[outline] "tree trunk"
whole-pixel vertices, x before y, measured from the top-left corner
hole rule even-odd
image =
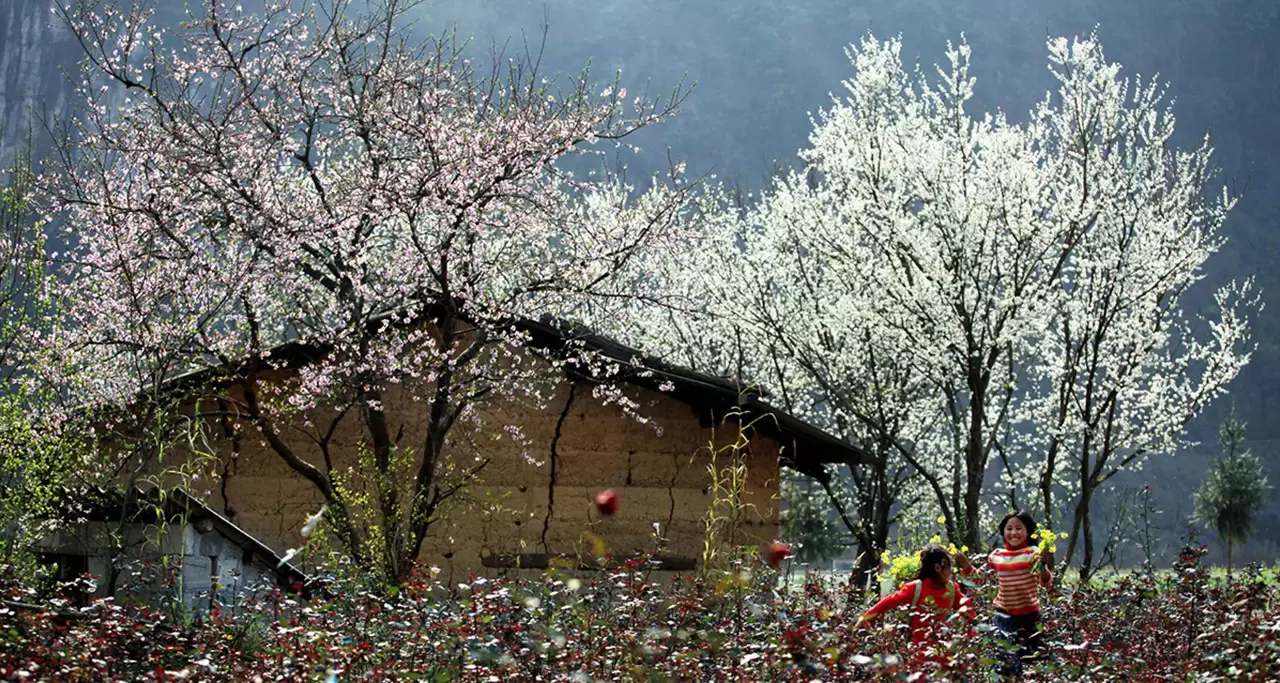
[[[1043,515],[1042,520],[1051,526],[1054,518],[1053,496],[1053,475],[1056,468],[1057,453],[1059,449],[1059,444],[1056,438],[1048,450],[1039,483]]]
[[[1073,516],[1073,523],[1066,556],[1064,566],[1069,565],[1073,559],[1076,547],[1081,539],[1082,526],[1087,526],[1087,512],[1090,506],[1092,490],[1090,486],[1090,460],[1088,456],[1091,442],[1091,433],[1086,429],[1084,436],[1083,444],[1078,459],[1078,474],[1081,488],[1080,498],[1077,502]],[[1086,410],[1091,406],[1091,399],[1087,399]],[[1081,579],[1084,582],[1088,578],[1082,574]]]
[[[812,477],[823,489],[845,528],[856,541],[859,554],[856,564],[849,578],[852,588],[847,600],[852,604],[863,599],[879,568],[879,554],[887,545],[893,507],[896,501],[896,489],[891,484],[888,468],[889,444],[882,444],[877,448],[876,457],[872,462],[861,465],[846,463],[850,468],[861,467],[869,468],[865,477],[854,476],[854,493],[856,498],[852,512],[857,515],[856,520],[831,486],[830,476]]]
[[[850,588],[845,605],[850,608],[855,608],[861,605],[874,582],[879,569],[879,560],[878,549],[874,547],[864,547],[860,541],[859,546],[859,554],[853,570],[849,578]]]
[[[965,527],[963,531],[964,544],[972,548],[981,547],[980,520],[980,495],[984,481],[986,459],[983,447],[984,441],[986,417],[985,412],[985,396],[989,375],[982,369],[980,357],[971,351],[968,370],[969,402],[969,425],[965,456],[966,462],[966,489],[964,493],[964,515]]]
[[[980,516],[981,508],[979,495],[981,491],[981,483],[974,485],[971,475],[968,489],[964,494],[965,511],[965,528],[963,532],[964,544],[971,548],[977,548],[982,547],[980,527]]]
[[[1093,569],[1093,537],[1090,516],[1090,507],[1092,487],[1083,492],[1081,502],[1083,510],[1081,531],[1083,538],[1084,557],[1080,569],[1080,582],[1085,583],[1089,582]]]
[[[1089,530],[1089,507],[1092,503],[1093,489],[1086,488],[1080,492],[1080,500],[1075,505],[1075,511],[1071,517],[1071,532],[1066,543],[1066,557],[1062,562],[1062,567],[1067,567],[1075,557],[1076,546],[1084,551],[1085,558],[1080,565],[1080,581],[1088,581],[1088,574],[1092,571],[1093,559],[1093,533]]]
[[[1232,540],[1229,536],[1227,539],[1227,578],[1229,584],[1232,577],[1232,555],[1233,545]]]
[[[1086,487],[1081,493],[1081,497],[1075,508],[1066,556],[1062,564],[1066,567],[1071,563],[1078,545],[1082,548],[1084,555],[1080,568],[1080,581],[1087,582],[1093,570],[1093,538],[1090,521],[1091,498],[1093,491],[1093,487]]]

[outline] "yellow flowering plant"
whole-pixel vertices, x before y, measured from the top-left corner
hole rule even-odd
[[[1039,572],[1042,565],[1042,558],[1048,554],[1057,552],[1056,541],[1060,539],[1067,539],[1067,533],[1057,534],[1047,527],[1039,527],[1033,535],[1032,533],[1032,539],[1037,542],[1037,546],[1039,551],[1033,564],[1033,571]]]
[[[901,550],[901,554],[896,554],[887,549],[880,555],[882,573],[878,575],[878,579],[883,582],[892,581],[893,586],[897,587],[916,578],[920,568],[920,558],[918,550]],[[968,546],[958,548],[953,544],[947,544],[948,551],[953,557],[960,552],[968,553]],[[943,539],[940,534],[936,534],[928,539],[928,545],[943,545]],[[946,517],[938,516],[937,523],[945,527]]]
[[[1042,554],[1049,553],[1057,553],[1056,541],[1060,539],[1067,539],[1067,533],[1056,534],[1047,527],[1039,527],[1031,537],[1037,541],[1039,549]]]
[[[963,545],[958,548],[954,543],[948,543],[947,547],[948,551],[953,557],[960,553],[968,553],[969,550],[967,545]],[[936,535],[930,539],[930,543],[933,544],[941,545],[942,539],[940,535]],[[945,516],[940,515],[937,519],[938,524],[943,525],[945,530],[946,519]]]
[[[958,547],[953,543],[947,543],[945,547],[950,555],[953,557],[962,552],[967,554],[969,550],[966,544]],[[935,536],[930,539],[930,544],[942,546],[943,544],[940,536]]]
[[[878,577],[881,582],[892,580],[895,587],[914,579],[920,570],[920,561],[918,553],[908,551],[900,555],[894,555],[887,548],[880,556],[883,572]]]

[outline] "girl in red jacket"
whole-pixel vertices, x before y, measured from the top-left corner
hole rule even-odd
[[[960,626],[952,617],[957,615],[964,620],[964,631],[975,616],[968,598],[952,578],[952,558],[946,549],[933,544],[920,552],[920,568],[915,579],[906,583],[895,592],[882,599],[859,618],[857,626],[863,627],[890,610],[901,607],[910,607],[910,642],[917,663],[931,661],[946,664],[948,660],[944,643],[957,635]]]

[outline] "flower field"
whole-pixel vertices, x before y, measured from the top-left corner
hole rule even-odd
[[[368,680],[480,681],[788,681],[989,680],[995,643],[981,618],[975,631],[960,634],[953,643],[951,665],[912,673],[903,654],[905,614],[870,629],[854,629],[857,618],[870,599],[855,598],[836,580],[779,581],[779,573],[758,563],[744,564],[736,571],[672,582],[648,571],[641,560],[611,571],[577,578],[551,572],[538,579],[476,579],[448,586],[421,576],[390,592],[365,590],[356,582],[339,580],[308,601],[270,590],[246,603],[202,617],[166,613],[107,600],[79,606],[54,601],[41,610],[14,593],[0,610],[0,679],[34,681],[345,681]],[[1269,681],[1280,677],[1280,597],[1272,571],[1253,569],[1226,583],[1196,571],[1184,574],[1142,572],[1095,582],[1088,590],[1070,586],[1044,599],[1049,656],[1034,664],[1022,680],[1085,681]],[[980,605],[992,597],[979,591]]]

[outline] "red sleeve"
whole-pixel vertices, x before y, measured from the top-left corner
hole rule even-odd
[[[906,583],[895,592],[883,598],[863,614],[860,620],[868,623],[890,610],[910,604],[915,592],[915,580]]]

